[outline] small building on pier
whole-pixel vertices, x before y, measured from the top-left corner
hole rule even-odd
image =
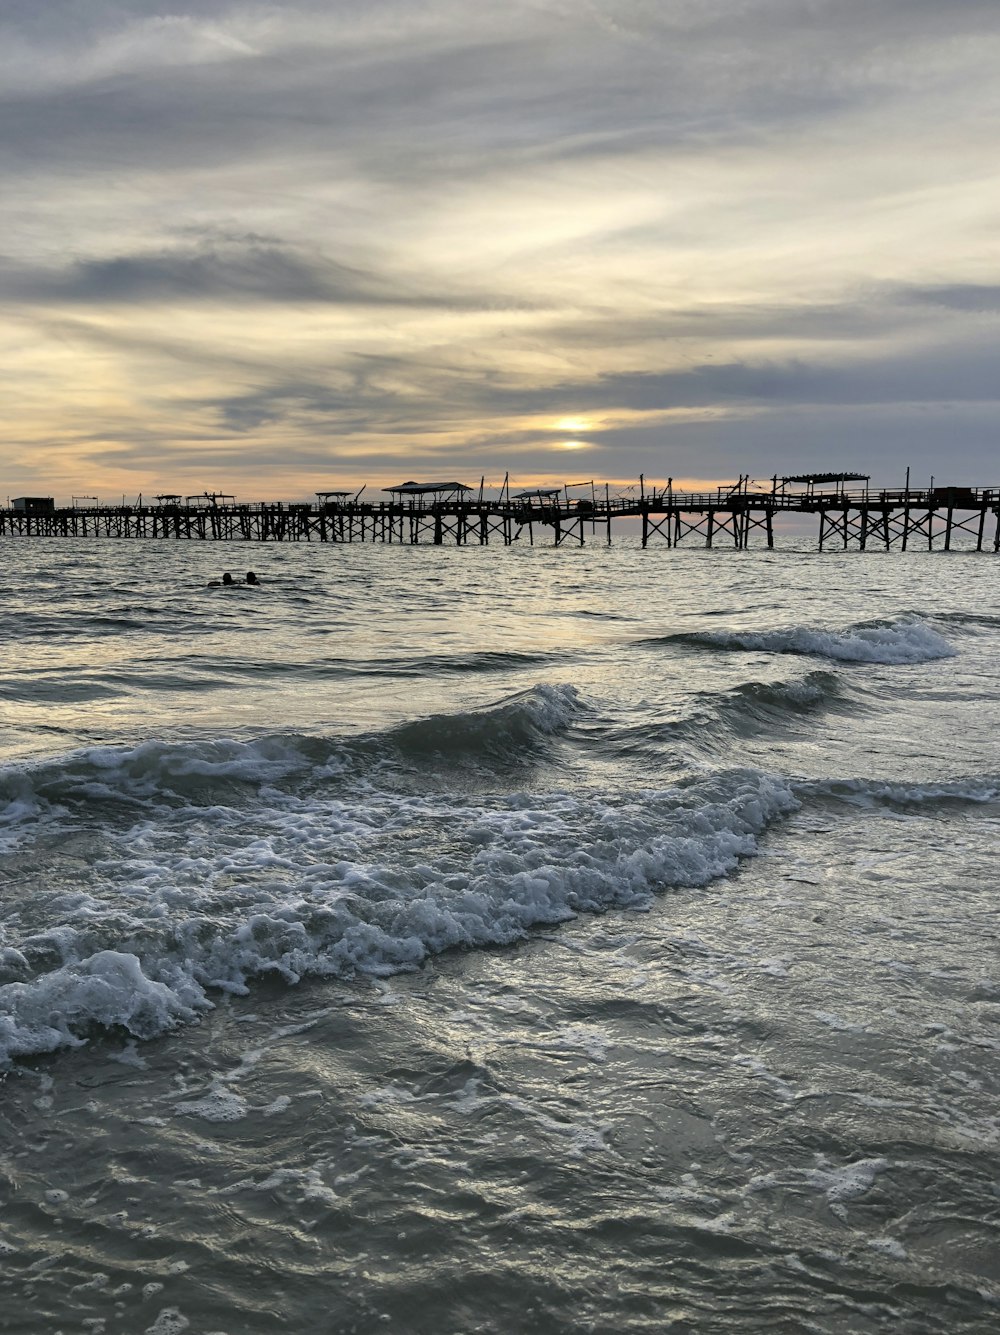
[[[29,514],[50,514],[54,512],[54,497],[21,497],[12,499],[11,504],[13,511]]]

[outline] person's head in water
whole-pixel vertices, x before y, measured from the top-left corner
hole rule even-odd
[[[253,571],[248,571],[246,575],[246,584],[251,585],[258,585],[259,581],[256,575]]]
[[[233,578],[231,572],[225,572],[222,577],[222,584],[225,586],[230,586],[234,584]]]

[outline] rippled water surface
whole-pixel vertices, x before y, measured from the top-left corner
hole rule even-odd
[[[634,547],[440,549],[9,540],[2,546],[5,620],[0,712],[0,1330],[115,1335],[269,1335],[273,1332],[951,1332],[978,1335],[1000,1328],[1000,964],[996,858],[1000,847],[1000,565],[995,555],[697,551]],[[207,587],[234,560],[255,567],[260,589]]]

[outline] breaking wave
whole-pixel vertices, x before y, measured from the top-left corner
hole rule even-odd
[[[668,636],[652,642],[682,644],[717,649],[807,655],[849,662],[889,664],[914,664],[955,656],[957,651],[944,636],[923,622],[915,619],[902,619],[894,621],[863,622],[840,630],[830,630],[800,626],[759,632],[747,631],[693,632]]]
[[[0,842],[25,822],[60,808],[87,804],[144,805],[154,800],[168,806],[190,800],[235,802],[253,797],[263,785],[280,787],[305,780],[320,784],[364,772],[379,763],[420,764],[424,772],[436,758],[446,771],[465,760],[479,764],[515,762],[538,754],[585,709],[574,686],[541,684],[486,707],[418,719],[378,733],[345,738],[276,733],[246,741],[224,738],[177,742],[152,740],[131,748],[89,747],[51,761],[0,769]]]
[[[761,832],[798,805],[789,785],[755,770],[723,773],[665,790],[578,796],[566,793],[516,794],[477,803],[455,794],[400,796],[362,783],[349,797],[275,796],[269,789],[244,824],[234,810],[184,808],[171,821],[137,822],[129,829],[103,835],[99,864],[61,891],[61,926],[0,939],[0,1061],[81,1044],[95,1030],[117,1028],[146,1039],[188,1022],[212,1006],[212,990],[244,992],[253,977],[271,973],[293,984],[304,976],[384,975],[416,968],[430,956],[449,949],[508,945],[540,925],[561,923],[582,912],[647,908],[654,894],[670,887],[698,887],[726,875],[755,853]]]

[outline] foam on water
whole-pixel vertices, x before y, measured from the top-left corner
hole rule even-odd
[[[90,747],[41,763],[4,766],[0,771],[0,835],[9,848],[19,827],[68,808],[105,802],[135,807],[153,802],[174,803],[195,795],[202,799],[215,787],[221,796],[231,798],[237,785],[279,785],[293,779],[331,780],[339,775],[369,770],[376,761],[407,763],[419,758],[422,765],[438,756],[450,766],[462,759],[516,759],[545,746],[548,740],[567,728],[584,707],[577,690],[570,684],[540,684],[486,707],[417,719],[380,732],[347,739],[290,733],[267,735],[250,740],[216,738],[179,742],[152,740],[133,747]]]
[[[923,663],[956,655],[957,651],[944,636],[925,623],[916,619],[905,618],[892,621],[863,622],[841,629],[833,629],[799,626],[763,631],[706,631],[665,637],[669,642],[684,643],[716,649],[807,655],[849,662],[895,665]]]
[[[832,1167],[820,1156],[816,1167],[809,1169],[792,1169],[765,1174],[750,1179],[746,1190],[751,1193],[777,1189],[790,1190],[800,1189],[817,1191],[824,1194],[831,1210],[843,1219],[847,1218],[846,1205],[868,1193],[875,1184],[877,1176],[890,1168],[890,1162],[883,1158],[870,1158]]]
[[[4,1060],[80,1042],[93,1027],[119,1027],[143,1039],[188,1022],[210,1006],[212,989],[244,990],[254,976],[271,972],[292,983],[306,975],[386,974],[415,968],[428,956],[448,949],[513,943],[539,924],[557,924],[581,912],[647,907],[653,894],[666,888],[701,886],[734,870],[740,859],[754,855],[763,829],[798,805],[787,783],[753,770],[725,772],[673,788],[625,793],[507,793],[473,801],[453,792],[407,796],[375,785],[376,766],[350,792],[332,797],[303,786],[292,791],[262,784],[257,802],[241,809],[178,803],[166,808],[159,792],[145,798],[158,817],[107,831],[92,875],[62,894],[63,925],[31,932],[15,917],[2,937],[7,981],[0,989],[0,1053]],[[534,727],[558,727],[572,696],[545,695],[529,704]],[[105,773],[130,774],[137,759],[125,754],[112,766],[102,757]],[[177,773],[175,750],[168,767],[151,767],[170,786]],[[246,752],[230,762],[245,771]],[[513,727],[524,727],[523,713],[514,712]]]

